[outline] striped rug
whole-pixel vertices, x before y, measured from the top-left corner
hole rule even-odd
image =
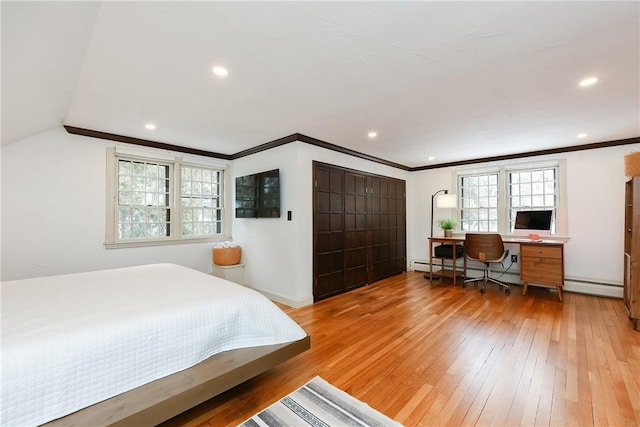
[[[316,377],[300,388],[264,410],[255,415],[240,425],[250,427],[267,426],[271,427],[280,426],[377,426],[401,426],[401,424],[387,417],[341,390],[336,388],[321,378]]]

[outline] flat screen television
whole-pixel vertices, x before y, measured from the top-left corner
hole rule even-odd
[[[280,218],[280,190],[279,169],[274,169],[269,171],[238,177],[236,179],[236,183],[235,214],[236,218]]]
[[[522,211],[517,211],[514,223],[514,234],[527,234],[550,235],[551,233],[553,214],[553,210],[524,210]]]

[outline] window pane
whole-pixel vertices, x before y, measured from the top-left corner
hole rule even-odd
[[[133,162],[133,175],[144,176],[145,174],[145,164],[143,163],[137,162]]]
[[[221,196],[218,191],[221,184],[222,174],[219,170],[201,167],[187,166],[181,166],[182,183],[181,188],[181,204],[184,208],[182,222],[182,234],[185,236],[210,236],[220,233],[221,228],[216,219],[221,213]],[[218,209],[210,209],[215,207]]]
[[[461,218],[460,225],[462,231],[497,231],[497,222],[488,220],[498,217],[498,173],[476,175],[462,176],[459,181],[460,185],[459,191],[462,207],[460,211]]]
[[[130,239],[132,235],[131,227],[131,223],[120,223],[119,226],[119,237],[122,239]]]
[[[132,197],[130,192],[125,191],[121,191],[118,195],[118,201],[119,205],[130,205],[131,203],[131,199]]]
[[[142,239],[146,237],[146,228],[144,223],[134,223],[133,226],[133,234],[132,238],[137,239]]]
[[[119,210],[119,214],[121,222],[131,223],[131,213],[129,208],[120,208]]]
[[[153,239],[165,237],[170,234],[168,209],[170,197],[168,190],[170,186],[170,166],[152,162],[142,162],[123,159],[118,159],[118,202],[119,208],[117,209],[118,235],[119,240],[136,239]],[[161,205],[164,209],[158,209]]]
[[[177,163],[179,180],[174,182],[174,164],[122,158],[117,158],[116,164],[115,215],[117,240],[130,240],[134,239],[145,240],[161,239],[171,236],[172,208],[174,201],[179,201],[179,206],[173,213],[182,233],[181,236],[190,237],[211,236],[222,233],[222,224],[224,204],[222,188],[223,170],[207,167],[185,166]]]
[[[144,177],[134,177],[133,182],[133,189],[137,191],[145,191],[145,181]]]
[[[513,171],[509,172],[509,182],[513,183],[509,187],[510,192],[509,199],[510,203],[509,208],[509,217],[510,219],[509,228],[512,232],[516,212],[519,210],[556,210],[557,194],[556,195],[557,184],[556,180],[557,174],[557,167],[552,167],[543,169],[520,171]],[[552,224],[552,233],[555,233],[555,217]]]
[[[145,198],[146,194],[147,193],[138,191],[133,193],[132,204],[135,205],[144,205],[145,203]]]
[[[118,186],[119,190],[131,190],[131,185],[132,187],[131,180],[131,176],[127,175],[119,175],[119,184]]]

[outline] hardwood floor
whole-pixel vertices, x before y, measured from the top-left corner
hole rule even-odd
[[[312,348],[299,356],[167,422],[167,426],[213,426],[236,425],[318,375],[385,414],[409,426],[471,425],[484,426],[635,426],[640,425],[640,333],[633,330],[621,300],[566,293],[563,302],[557,301],[556,295],[541,288],[530,288],[526,297],[521,295],[521,288],[513,287],[509,298],[490,284],[483,296],[473,285],[466,288],[436,281],[432,286],[419,272],[408,272],[300,309],[284,309],[312,336]]]

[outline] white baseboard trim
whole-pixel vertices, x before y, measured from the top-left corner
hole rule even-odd
[[[287,297],[274,293],[260,289],[254,288],[248,285],[244,285],[262,294],[271,300],[278,302],[293,308],[300,308],[309,305],[313,304],[313,296],[305,297],[303,299],[297,300],[291,299]]]
[[[565,291],[600,296],[622,299],[624,290],[622,285],[615,284],[591,282],[591,281],[566,278],[563,290]]]
[[[566,277],[563,290],[569,292],[622,299],[623,297],[623,285],[619,283],[596,282],[591,280]],[[508,270],[500,279],[506,282],[518,285],[522,285],[519,270]],[[429,260],[411,260],[410,265],[410,269],[414,271],[429,272]],[[467,274],[471,277],[480,277],[482,274],[482,270],[472,267],[467,267]],[[493,272],[499,274],[501,270],[493,269]],[[449,261],[444,264],[450,266],[452,262]],[[462,268],[460,260],[457,268]]]

